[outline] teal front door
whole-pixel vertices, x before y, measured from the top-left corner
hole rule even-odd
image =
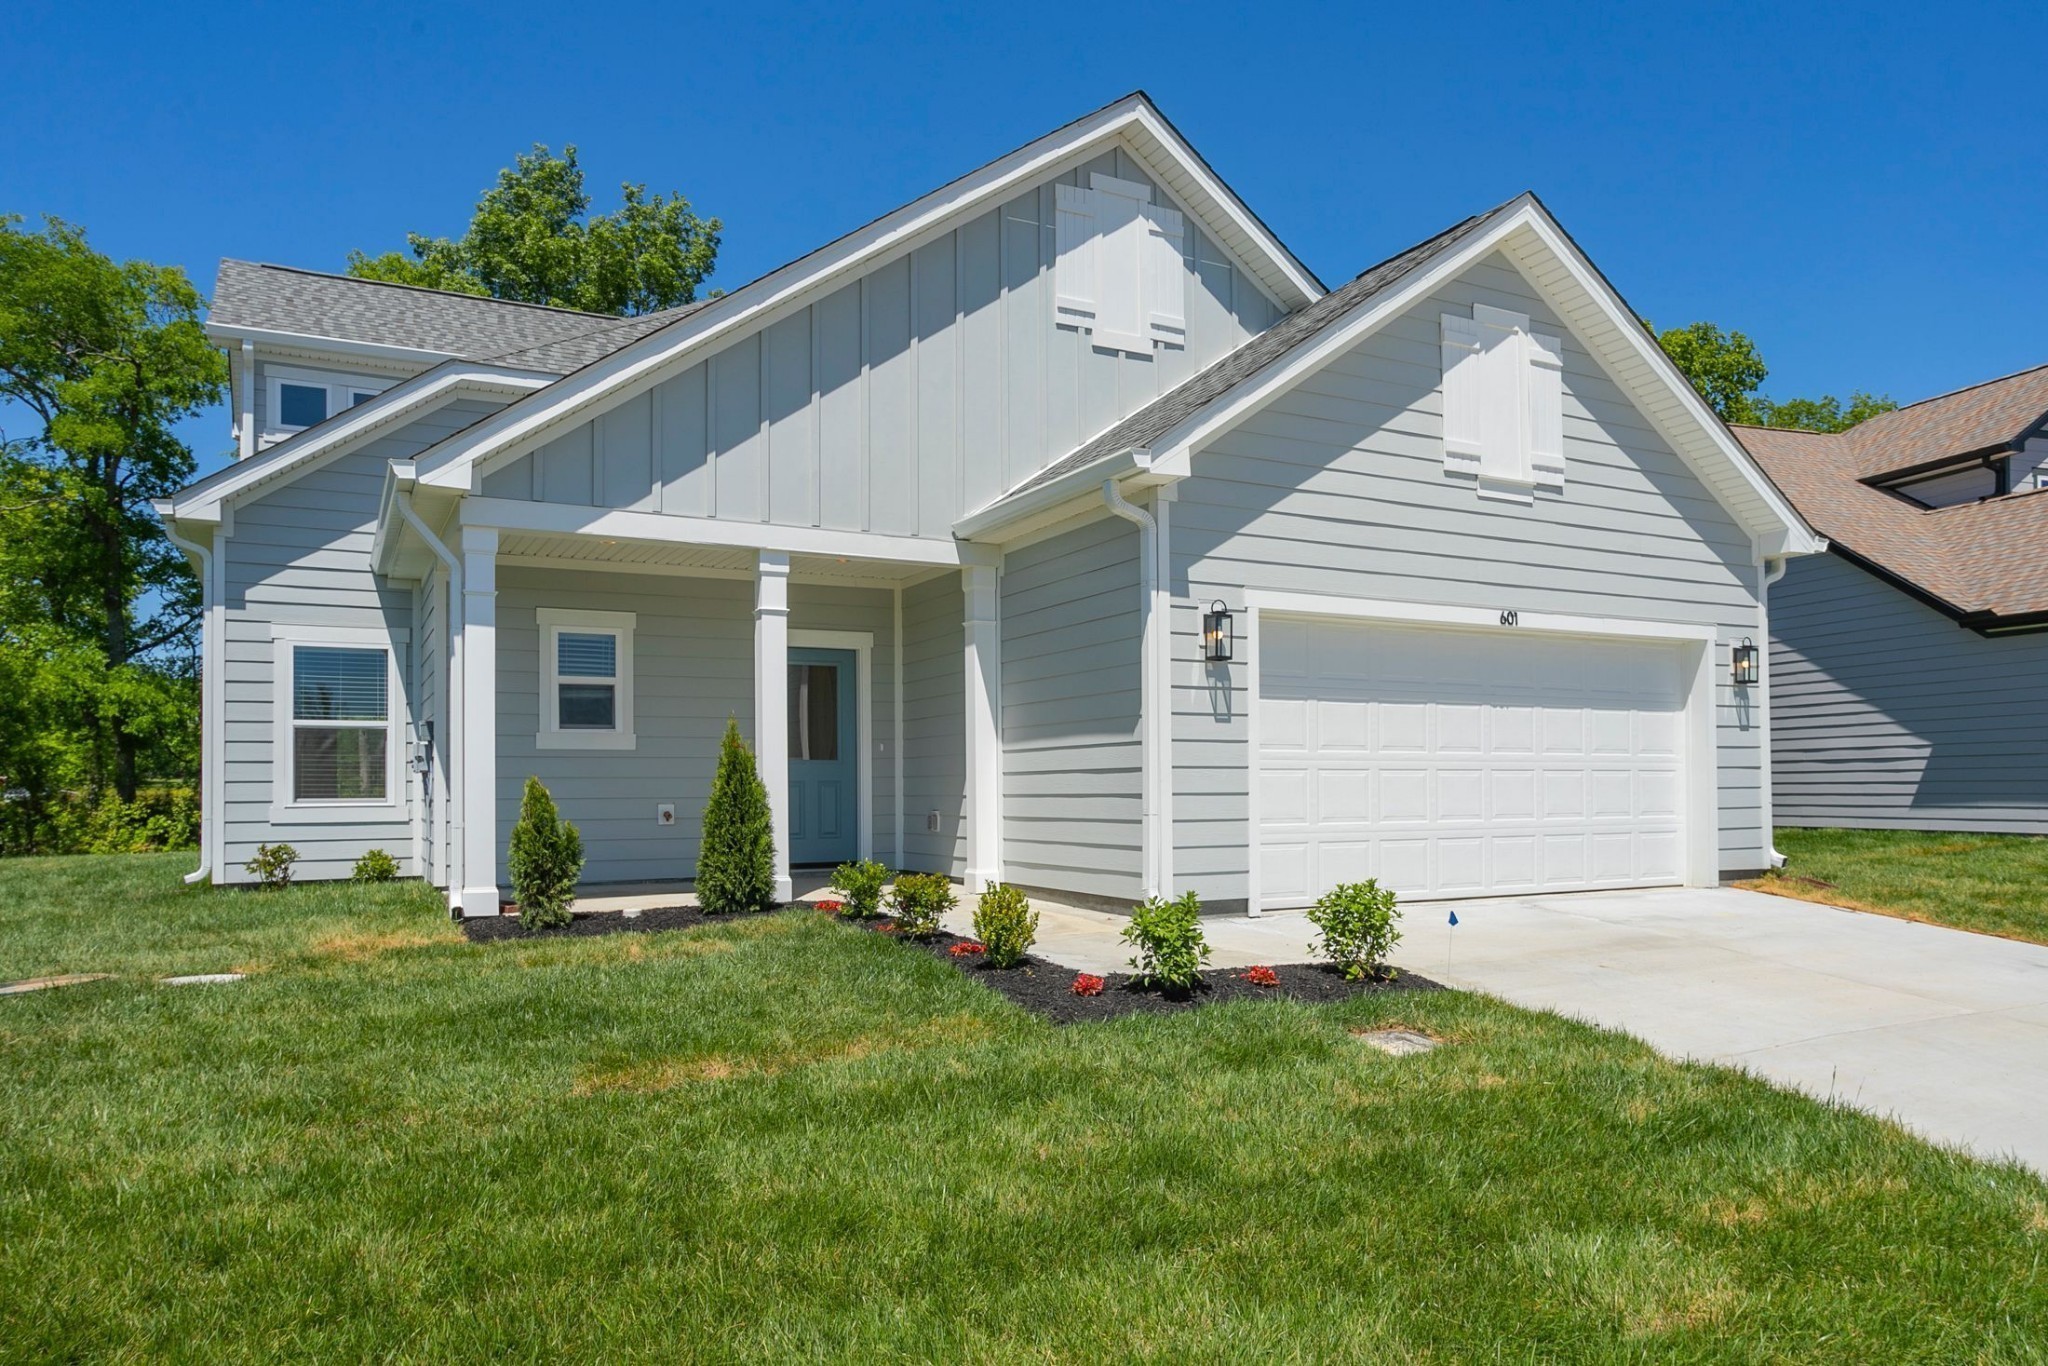
[[[857,739],[856,656],[852,650],[793,648],[788,651],[788,708],[790,864],[795,865],[833,865],[858,857],[858,820],[859,760]]]

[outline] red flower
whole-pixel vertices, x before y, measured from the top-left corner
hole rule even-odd
[[[843,903],[837,900],[829,899],[824,899],[815,903],[815,908],[822,912],[836,913],[843,909]]]
[[[1099,995],[1104,989],[1105,981],[1103,977],[1083,972],[1076,975],[1071,987],[1073,994],[1086,997]]]
[[[894,921],[885,921],[876,927],[877,932],[887,934],[893,934],[898,932],[899,927]]]
[[[1271,966],[1254,966],[1247,969],[1242,975],[1245,980],[1262,987],[1273,987],[1279,985],[1280,978]]]
[[[950,946],[949,953],[955,957],[964,957],[982,954],[986,952],[984,945],[978,942],[961,942]]]

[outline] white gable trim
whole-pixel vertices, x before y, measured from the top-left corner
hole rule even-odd
[[[814,297],[1009,198],[1020,184],[1043,180],[1079,164],[1109,139],[1121,136],[1163,181],[1165,190],[1243,259],[1248,271],[1285,309],[1296,309],[1322,295],[1322,286],[1259,222],[1139,93],[1066,126],[752,283],[564,378],[539,397],[519,403],[430,449],[417,463],[422,485],[475,493],[485,472],[542,444],[553,431],[649,387],[694,358],[763,324],[801,298]]]
[[[1759,558],[1816,553],[1826,548],[1697,393],[1627,307],[1531,195],[1517,207],[1350,318],[1328,328],[1196,412],[1152,443],[1153,471],[1172,478],[1188,476],[1192,451],[1242,422],[1274,398],[1409,309],[1494,250],[1504,250],[1552,306],[1586,341],[1620,387],[1633,396],[1664,438],[1756,540]],[[1555,265],[1549,273],[1533,267]]]

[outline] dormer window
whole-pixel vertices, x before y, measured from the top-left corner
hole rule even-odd
[[[1185,348],[1185,221],[1178,211],[1155,204],[1150,185],[1092,173],[1087,187],[1060,184],[1056,188],[1057,213],[1056,322],[1089,334],[1094,347],[1148,356],[1158,347]]]
[[[273,369],[267,373],[268,398],[266,436],[276,439],[316,425],[351,407],[376,397],[384,386],[382,381],[367,381],[308,372]]]
[[[1562,339],[1535,330],[1528,315],[1474,303],[1470,317],[1448,312],[1440,318],[1445,472],[1477,479],[1479,496],[1529,504],[1536,488],[1563,489],[1565,468],[1562,423]]]

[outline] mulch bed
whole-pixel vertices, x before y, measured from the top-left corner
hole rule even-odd
[[[1136,985],[1129,973],[1101,974],[1104,985],[1099,995],[1081,996],[1072,991],[1077,971],[1031,955],[1008,970],[989,967],[980,955],[953,955],[953,946],[971,941],[943,931],[923,941],[902,937],[891,918],[844,922],[853,927],[898,938],[907,948],[925,951],[1026,1009],[1058,1024],[1108,1020],[1139,1013],[1177,1013],[1224,1001],[1281,998],[1314,1004],[1344,1000],[1358,996],[1445,990],[1439,983],[1404,971],[1391,981],[1351,981],[1324,964],[1273,964],[1278,984],[1262,986],[1247,980],[1243,968],[1205,970],[1199,988],[1180,996]],[[492,942],[677,930],[746,919],[775,911],[710,916],[692,906],[645,910],[634,916],[608,911],[576,915],[567,926],[541,930],[527,929],[513,915],[462,920],[462,933],[471,942]],[[812,904],[798,902],[789,907],[819,913]]]

